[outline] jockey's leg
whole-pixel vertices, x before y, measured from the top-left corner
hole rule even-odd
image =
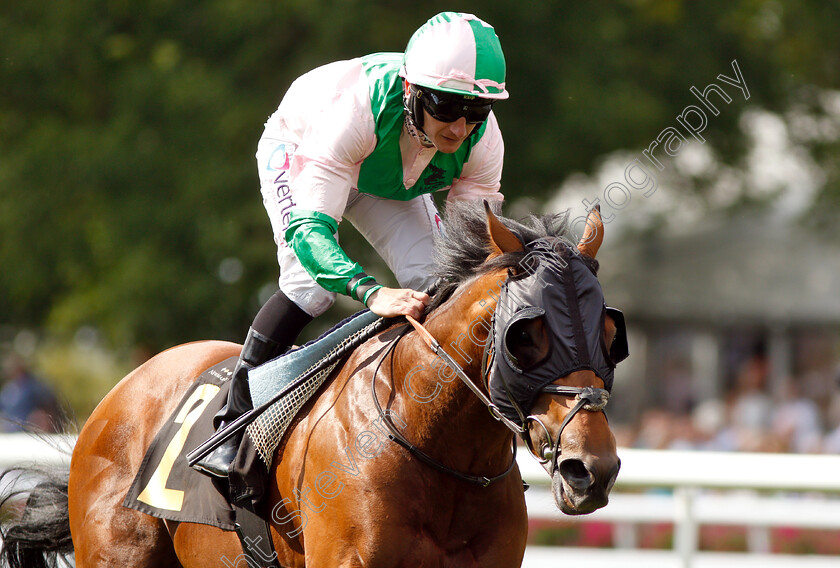
[[[227,405],[214,417],[214,423],[218,429],[252,408],[247,379],[248,370],[286,351],[306,325],[332,305],[335,295],[319,287],[303,268],[289,247],[283,242],[283,234],[288,225],[289,212],[295,204],[293,197],[290,164],[297,146],[292,142],[280,140],[268,124],[266,131],[260,140],[256,155],[262,196],[278,249],[278,260],[280,271],[279,290],[268,300],[255,317],[233,375]],[[241,435],[232,438],[196,464],[195,469],[214,476],[227,477],[241,439]]]
[[[286,352],[303,329],[313,318],[288,298],[282,291],[278,290],[266,303],[258,313],[248,333],[232,376],[227,403],[214,417],[214,425],[219,429],[253,408],[248,383],[248,371],[257,366]],[[232,437],[196,464],[194,469],[216,477],[227,477],[241,441],[242,433]]]

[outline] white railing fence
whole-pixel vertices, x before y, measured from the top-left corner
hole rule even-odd
[[[608,506],[588,516],[570,517],[558,512],[551,495],[547,473],[526,453],[520,452],[519,463],[523,478],[532,486],[525,494],[530,518],[574,523],[607,522],[613,526],[614,549],[586,549],[559,547],[529,547],[523,566],[527,568],[580,564],[590,568],[621,566],[625,568],[729,568],[817,568],[840,567],[840,556],[784,555],[771,553],[770,529],[777,527],[837,530],[840,540],[840,456],[633,450],[619,448],[622,467]],[[49,443],[25,434],[0,434],[0,471],[21,463],[54,464],[68,463],[68,454],[55,448],[69,448],[73,439],[63,436],[51,437]],[[699,527],[704,524],[747,527],[748,553],[725,553],[699,552]],[[638,526],[644,523],[672,523],[674,527],[674,550],[638,550]]]
[[[63,435],[50,435],[36,436],[24,433],[14,433],[12,434],[0,434],[0,471],[22,464],[54,465],[69,464],[69,452],[72,448],[76,437]]]
[[[548,487],[548,478],[540,466],[530,459],[519,460],[523,478],[533,486],[526,494],[530,518],[566,522],[608,522],[612,524],[615,549],[603,550],[556,548],[530,548],[526,554],[525,567],[552,566],[579,558],[589,568],[608,567],[682,568],[729,567],[794,568],[840,567],[840,556],[791,555],[771,554],[771,529],[775,527],[837,530],[840,540],[840,456],[637,450],[619,448],[622,467],[608,506],[584,517],[566,517],[556,509]],[[748,553],[698,552],[700,525],[735,526],[747,527]],[[643,523],[672,523],[674,527],[674,545],[671,551],[637,550],[638,526]]]

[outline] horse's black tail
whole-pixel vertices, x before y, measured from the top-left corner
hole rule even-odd
[[[19,468],[0,473],[0,484],[10,483],[10,487],[0,499],[0,565],[10,568],[56,568],[73,565],[67,560],[73,552],[68,513],[68,486],[69,468]],[[21,485],[30,487],[21,489]]]

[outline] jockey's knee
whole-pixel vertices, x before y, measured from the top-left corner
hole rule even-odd
[[[303,289],[286,287],[281,285],[281,288],[288,298],[298,305],[301,309],[314,318],[316,318],[326,312],[335,303],[336,294],[323,289],[319,286]]]
[[[397,277],[401,287],[419,291],[427,290],[435,281],[435,277],[432,275],[428,265],[409,267],[401,271]]]

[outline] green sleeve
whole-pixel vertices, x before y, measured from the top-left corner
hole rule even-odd
[[[284,234],[286,242],[292,249],[306,271],[320,286],[331,292],[348,295],[347,285],[353,277],[365,272],[362,267],[350,259],[339,245],[335,237],[339,226],[333,218],[323,213],[293,208],[290,217],[290,223]]]

